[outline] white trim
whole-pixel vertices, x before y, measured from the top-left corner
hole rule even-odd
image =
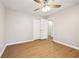
[[[33,40],[27,40],[25,41],[21,41],[12,43],[8,43],[5,45],[9,46],[7,45],[12,45],[24,43],[32,41],[35,41]]]
[[[0,58],[1,57],[7,46],[6,44],[3,48],[3,49],[0,54]]]
[[[65,43],[57,40],[53,40],[53,41],[58,43],[69,47],[74,49],[79,50],[79,48],[71,45]]]

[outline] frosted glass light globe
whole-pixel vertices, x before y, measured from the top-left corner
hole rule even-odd
[[[43,7],[42,10],[43,12],[47,12],[51,10],[51,8],[47,6]]]

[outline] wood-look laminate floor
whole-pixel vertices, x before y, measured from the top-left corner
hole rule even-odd
[[[2,58],[64,58],[62,57],[66,58],[68,57],[69,58],[75,58],[79,57],[79,50],[76,50],[65,46],[55,42],[48,40],[36,40],[31,42],[20,44],[15,45],[11,46],[8,46],[2,56]]]

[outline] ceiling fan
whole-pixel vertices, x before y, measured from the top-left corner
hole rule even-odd
[[[33,11],[37,11],[45,7],[52,8],[60,8],[62,6],[54,0],[33,0],[40,5],[42,6],[40,7],[39,7]]]

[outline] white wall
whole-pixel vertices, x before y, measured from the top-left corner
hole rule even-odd
[[[4,36],[5,32],[4,34],[4,26],[6,25],[4,23],[5,19],[4,21],[5,15],[5,9],[2,3],[0,1],[0,56],[2,54],[4,47],[5,43]]]
[[[72,8],[70,8],[66,10],[60,12],[53,15],[53,17],[55,17],[54,27],[55,33],[55,40],[65,43],[69,45],[74,46],[79,48],[79,5],[77,6],[76,6]]]
[[[26,14],[19,12],[20,11],[7,10],[6,23],[6,35],[7,43],[10,44],[14,44],[22,42],[26,42],[32,40],[33,40],[33,18],[29,16]]]

